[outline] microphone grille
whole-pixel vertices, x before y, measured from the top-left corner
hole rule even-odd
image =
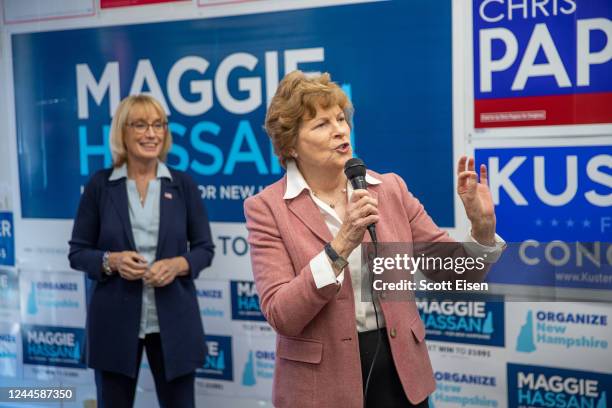
[[[364,177],[366,173],[366,167],[362,159],[356,158],[351,158],[345,163],[344,170],[345,174],[349,180],[359,176]]]

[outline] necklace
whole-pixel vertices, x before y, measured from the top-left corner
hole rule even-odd
[[[330,206],[330,208],[334,209],[339,200],[336,200],[332,202],[328,202],[327,200],[324,200],[320,197],[318,195],[315,191],[312,191],[313,195],[323,201]],[[346,188],[344,188],[340,191],[344,194],[347,192]],[[343,197],[344,199],[344,196]]]

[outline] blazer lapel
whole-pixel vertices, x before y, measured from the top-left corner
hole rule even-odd
[[[176,213],[174,208],[180,199],[177,186],[174,182],[166,178],[161,178],[160,197],[160,217],[156,258],[158,260],[161,256],[161,249],[162,247],[169,228],[174,218],[172,215]]]
[[[111,199],[114,205],[124,229],[130,246],[133,251],[136,248],[129,216],[127,192],[125,181],[125,178],[111,182],[109,189]]]
[[[307,190],[303,190],[297,197],[289,201],[288,206],[291,212],[298,218],[316,235],[324,242],[330,242],[333,238],[327,226],[316,205],[308,194]]]
[[[295,216],[299,218],[308,228],[324,242],[330,242],[333,238],[318,208],[307,192],[307,190],[303,190],[297,197],[289,201],[288,206]],[[378,186],[370,186],[368,190],[373,198],[378,199]],[[371,239],[367,231],[364,236],[364,242],[371,242]],[[379,239],[380,241],[380,234],[377,234]]]

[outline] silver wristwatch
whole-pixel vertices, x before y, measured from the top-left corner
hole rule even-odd
[[[110,253],[111,252],[107,251],[103,254],[102,263],[102,267],[105,274],[109,276],[113,274],[109,261],[110,261]]]
[[[333,248],[330,243],[325,244],[325,252],[332,262],[333,267],[337,270],[341,271],[348,265],[348,261],[337,253]]]

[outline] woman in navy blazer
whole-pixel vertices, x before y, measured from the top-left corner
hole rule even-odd
[[[113,168],[97,172],[85,187],[73,228],[69,257],[71,267],[85,272],[94,283],[87,313],[88,365],[96,370],[99,407],[132,407],[142,353],[144,347],[153,374],[160,406],[194,407],[194,381],[196,368],[202,366],[206,353],[203,327],[199,311],[194,282],[201,270],[211,265],[214,251],[208,219],[197,186],[187,174],[168,169],[163,162],[172,143],[165,113],[161,105],[149,95],[129,96],[121,102],[113,119],[111,137]]]

